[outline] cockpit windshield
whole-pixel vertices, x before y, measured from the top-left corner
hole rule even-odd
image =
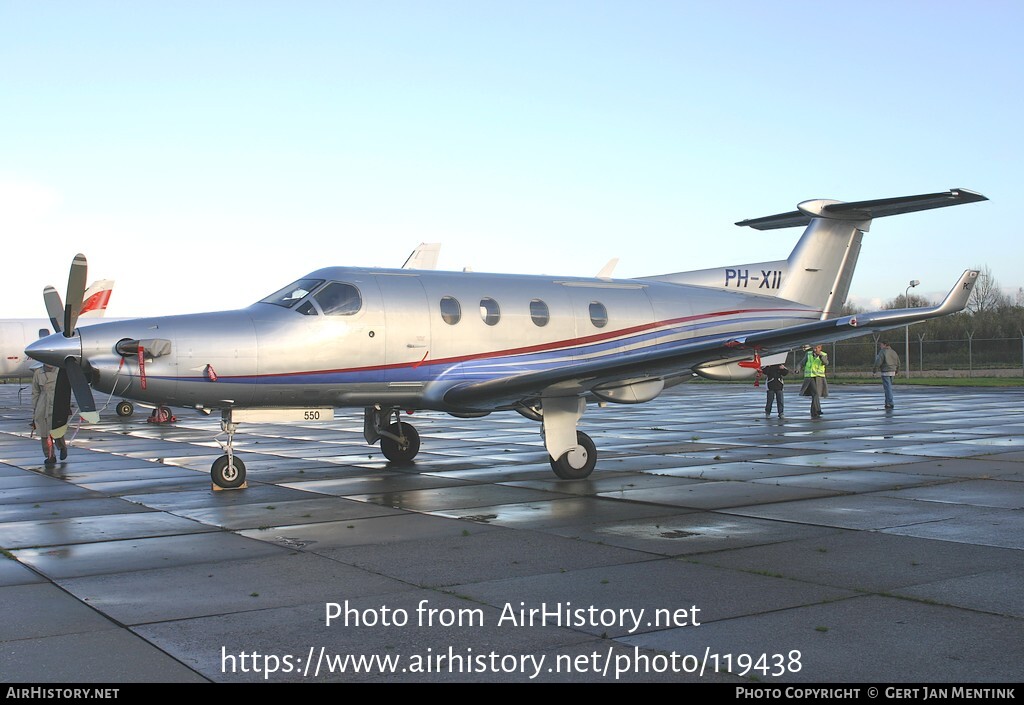
[[[321,279],[301,279],[261,300],[260,303],[265,303],[277,305],[287,308],[291,308],[325,281]]]

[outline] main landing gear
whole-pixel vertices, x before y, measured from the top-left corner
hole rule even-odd
[[[540,410],[542,422],[542,433],[549,456],[551,468],[560,479],[571,480],[584,479],[592,473],[596,466],[598,454],[593,440],[584,432],[577,430],[577,424],[585,409],[585,399],[578,397],[546,397],[542,399]]]
[[[420,436],[413,425],[400,420],[401,409],[396,408],[384,409],[376,406],[366,408],[364,416],[364,438],[371,445],[380,440],[381,451],[391,463],[402,464],[411,462],[420,450]]]

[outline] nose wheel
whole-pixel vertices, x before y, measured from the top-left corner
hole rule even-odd
[[[246,471],[244,463],[238,458],[231,455],[223,455],[213,462],[211,473],[212,482],[218,487],[224,489],[237,489],[245,483]]]

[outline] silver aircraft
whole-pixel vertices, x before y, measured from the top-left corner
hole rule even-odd
[[[32,343],[25,351],[33,358],[61,368],[84,416],[95,408],[90,387],[143,402],[163,403],[221,414],[225,454],[213,463],[212,480],[219,487],[239,487],[245,480],[245,464],[233,453],[232,438],[243,421],[332,419],[335,407],[364,408],[364,437],[394,463],[412,461],[421,446],[417,431],[400,417],[401,411],[436,410],[466,418],[512,409],[539,423],[554,474],[563,479],[586,478],[598,462],[595,444],[577,426],[588,402],[643,403],[694,375],[719,380],[751,376],[764,358],[806,343],[824,343],[893,328],[963,310],[978,272],[966,270],[940,305],[841,316],[864,234],[873,218],[986,200],[984,196],[961,188],[945,192],[858,202],[816,200],[800,203],[795,211],[736,223],[760,229],[806,226],[802,237],[786,260],[631,279],[589,278],[333,267],[314,271],[242,310],[139,319],[77,327],[72,313],[86,274],[84,256],[72,266],[62,332]],[[61,316],[57,304],[48,300],[52,318]]]

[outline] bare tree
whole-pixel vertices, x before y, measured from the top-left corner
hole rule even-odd
[[[989,267],[986,265],[978,269],[979,273],[966,306],[967,310],[974,314],[981,314],[998,310],[1010,305],[1009,298],[1001,290]]]

